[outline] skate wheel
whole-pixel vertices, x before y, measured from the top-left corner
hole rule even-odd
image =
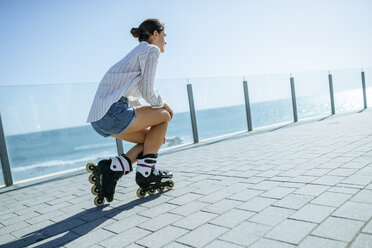
[[[155,189],[151,189],[146,192],[150,195],[154,195],[156,191]]]
[[[161,187],[156,190],[160,193],[163,192],[164,192],[165,187],[162,185],[163,186],[159,186]]]
[[[105,202],[104,198],[102,199],[101,199],[97,196],[94,200],[94,204],[98,207],[102,206]]]
[[[169,179],[168,184],[170,184],[165,187],[169,190],[170,190],[174,188],[174,182],[171,180],[170,181]]]
[[[142,198],[144,198],[146,194],[146,191],[142,190],[142,188],[138,188],[137,193],[137,197]]]
[[[91,189],[91,193],[94,195],[98,195],[99,193],[99,189],[95,186],[97,185],[93,185]]]
[[[86,166],[86,168],[87,172],[92,173],[93,173],[93,170],[96,165],[95,163],[88,163]]]
[[[92,173],[89,177],[89,179],[88,179],[91,184],[94,184],[97,180],[96,176],[93,174]]]

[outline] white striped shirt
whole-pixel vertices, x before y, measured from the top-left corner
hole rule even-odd
[[[139,106],[140,104],[139,100],[142,96],[153,108],[159,108],[163,107],[164,103],[158,91],[154,87],[154,81],[160,50],[157,46],[150,44],[144,40],[122,59],[108,70],[101,81],[99,85],[86,122],[93,122],[101,119],[107,112],[113,103],[117,102],[122,96],[127,97],[130,103],[134,106]]]

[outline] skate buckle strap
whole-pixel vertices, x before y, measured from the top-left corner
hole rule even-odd
[[[155,165],[149,166],[151,165],[141,164],[137,164],[137,166],[149,168],[153,168],[151,169],[155,168]]]
[[[120,158],[118,157],[116,157],[120,163],[121,166],[123,171],[120,177],[122,177],[124,175],[125,171],[124,165],[123,164]]]
[[[170,171],[164,170],[158,170],[158,174],[159,173],[162,175],[163,174],[167,175],[169,172]]]
[[[156,175],[162,175],[160,176],[164,175],[168,175],[169,171],[163,170],[157,169],[159,170],[155,170],[154,173]]]

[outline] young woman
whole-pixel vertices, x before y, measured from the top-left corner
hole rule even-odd
[[[164,25],[159,19],[147,19],[137,28],[131,28],[131,34],[141,42],[121,60],[109,69],[100,83],[98,88],[87,120],[92,126],[96,132],[105,137],[113,137],[130,142],[137,143],[131,150],[121,156],[100,161],[97,166],[87,164],[87,171],[93,173],[90,178],[90,182],[95,184],[92,189],[92,193],[98,195],[94,201],[97,206],[102,205],[104,196],[108,201],[112,201],[117,180],[123,175],[132,171],[132,165],[138,158],[136,177],[136,181],[139,186],[137,193],[138,197],[144,197],[146,193],[153,194],[157,188],[161,192],[165,187],[173,189],[172,174],[166,171],[156,170],[155,166],[157,159],[157,154],[160,147],[165,141],[165,136],[169,123],[173,116],[173,111],[163,100],[159,93],[154,87],[154,81],[159,55],[164,52],[165,40],[166,35]],[[152,106],[141,106],[139,99],[143,99]]]

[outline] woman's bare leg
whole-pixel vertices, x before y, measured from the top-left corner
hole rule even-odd
[[[140,153],[144,151],[143,150],[144,145],[142,144],[138,144],[136,145],[129,150],[126,154],[126,156],[130,159],[132,164],[135,164],[133,163],[137,162],[137,158]]]
[[[132,142],[134,141],[141,144],[143,139],[144,149],[143,154],[156,154],[163,142],[169,123],[171,119],[169,112],[163,108],[159,109],[154,109],[150,107],[146,106],[137,109],[137,115],[135,120],[132,124],[126,131],[119,135],[113,135],[113,137]]]
[[[157,154],[160,148],[163,143],[168,126],[169,122],[164,122],[164,123],[154,126],[151,127],[145,139],[144,146],[143,154]]]
[[[125,132],[125,135],[124,133],[119,135],[113,135],[111,136],[122,140],[124,140],[133,143],[139,144],[143,144],[147,135],[148,131],[149,133],[150,128],[146,128],[146,129],[140,131],[128,133]]]

